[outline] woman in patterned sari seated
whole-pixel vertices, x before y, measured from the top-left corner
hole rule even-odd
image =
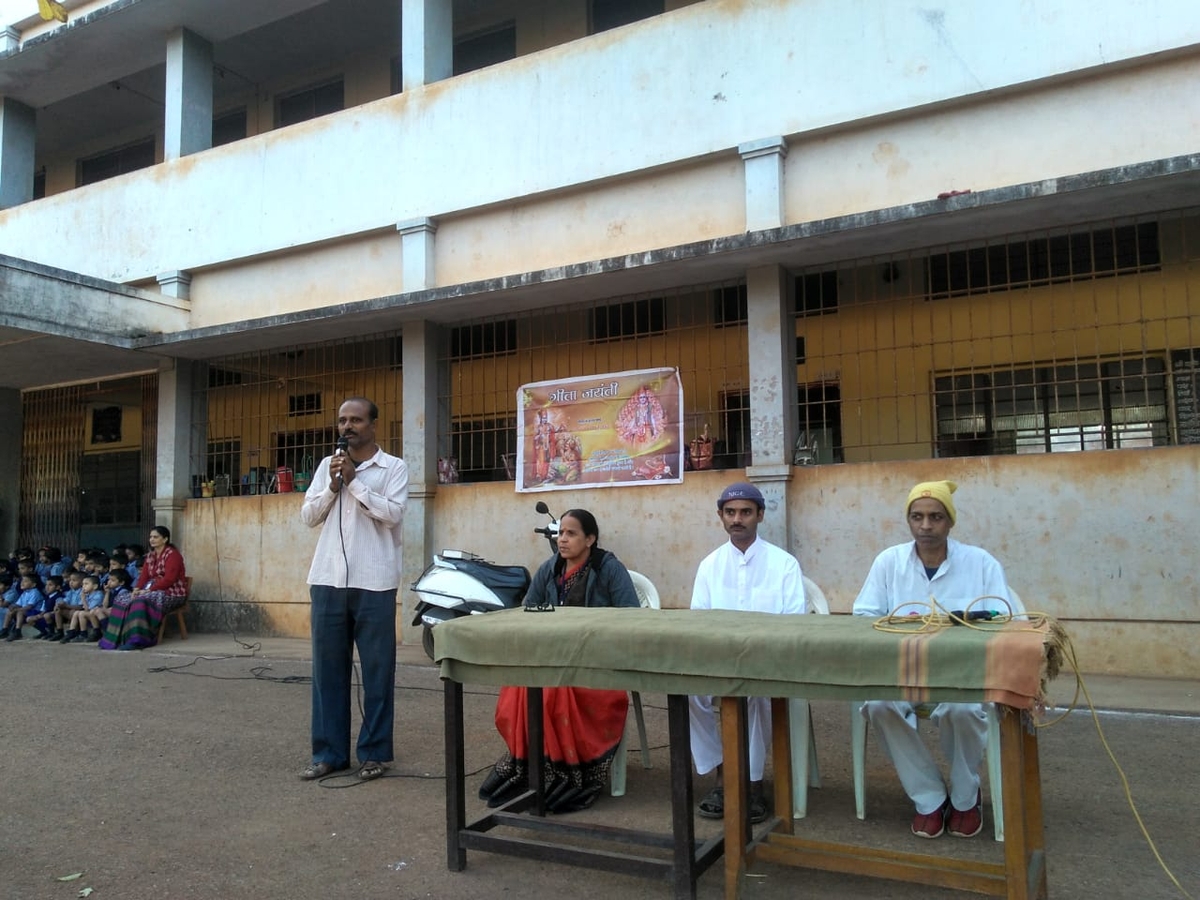
[[[610,767],[625,726],[629,695],[624,691],[563,687],[543,689],[543,764],[545,803],[552,812],[568,812],[589,807],[605,787]],[[598,547],[599,530],[594,516],[585,509],[572,509],[561,515],[557,552],[537,570],[525,599],[525,606],[639,607],[639,602],[627,569],[612,553]],[[500,692],[495,715],[496,725],[508,748],[480,788],[480,796],[491,807],[499,806],[528,789],[527,703],[525,687],[503,687]]]
[[[170,530],[165,526],[157,525],[149,533],[150,553],[146,556],[134,589],[111,607],[104,635],[99,644],[100,649],[135,650],[155,646],[162,617],[183,605],[188,598],[183,556],[170,540]]]

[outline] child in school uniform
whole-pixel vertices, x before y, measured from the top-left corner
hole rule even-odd
[[[128,563],[128,558],[122,553],[118,555],[114,553],[108,560],[108,574],[118,569],[125,570]]]
[[[105,602],[105,592],[100,586],[99,576],[92,574],[83,576],[81,591],[81,607],[70,613],[67,628],[61,640],[62,644],[85,641],[87,637],[86,630],[90,621],[90,613],[102,607]]]
[[[54,612],[58,604],[64,599],[63,586],[63,576],[53,574],[46,577],[44,584],[44,598],[40,607],[36,612],[32,610],[26,615],[25,622],[33,626],[39,632],[35,640],[48,640],[54,638]]]
[[[109,616],[109,611],[115,603],[127,597],[130,593],[131,580],[127,571],[123,568],[110,571],[108,580],[104,589],[102,605],[80,614],[86,626],[86,638],[88,642],[95,643],[101,639],[106,622]]]
[[[74,612],[84,609],[82,597],[82,587],[84,576],[82,572],[72,570],[66,577],[67,590],[56,605],[52,621],[53,627],[53,633],[49,640],[56,642],[62,641],[65,636],[65,627],[70,620]]]
[[[7,572],[0,571],[0,617],[6,616],[6,611],[15,603],[20,592],[19,588],[13,575]]]
[[[40,586],[40,582],[36,574],[30,573],[22,576],[20,583],[21,590],[15,602],[6,610],[3,627],[0,631],[0,637],[9,642],[23,639],[22,629],[27,615],[33,610],[40,610],[45,599]]]

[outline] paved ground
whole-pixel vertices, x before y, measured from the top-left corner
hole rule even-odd
[[[364,785],[347,776],[321,785],[301,782],[294,775],[307,761],[308,721],[307,642],[265,639],[253,650],[221,635],[198,635],[141,653],[102,653],[87,645],[58,646],[28,640],[0,645],[0,672],[5,688],[0,820],[0,897],[67,900],[92,887],[94,898],[249,898],[300,900],[352,897],[424,898],[573,897],[583,900],[670,897],[666,884],[472,852],[465,872],[449,873],[445,864],[440,682],[418,648],[402,647],[398,680],[397,763],[391,778]],[[1051,898],[1182,898],[1162,872],[1141,835],[1090,717],[1078,712],[1041,735]],[[1098,706],[1151,712],[1102,714],[1104,733],[1128,776],[1139,809],[1166,862],[1193,896],[1200,897],[1200,754],[1200,683],[1087,679]],[[815,703],[817,739],[824,787],[810,796],[811,816],[797,827],[805,834],[909,848],[906,801],[874,743],[869,750],[868,820],[854,818],[846,704]],[[576,819],[668,830],[664,698],[649,696],[647,713],[655,768],[646,770],[631,756],[626,798],[604,798]],[[769,900],[803,896],[942,900],[964,894],[762,865],[747,884],[747,898]],[[502,749],[491,722],[494,690],[468,690],[468,768],[484,772]],[[992,840],[920,842],[921,850],[1000,859],[1001,847]],[[706,874],[698,887],[701,900],[721,897],[720,868]],[[1053,697],[1067,703],[1072,692],[1064,676]],[[700,819],[698,831],[707,834],[713,824]],[[82,871],[76,881],[55,880]]]

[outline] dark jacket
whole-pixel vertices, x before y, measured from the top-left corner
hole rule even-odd
[[[587,581],[585,591],[585,607],[638,607],[640,604],[628,571],[615,555],[608,551],[594,548],[587,564]],[[556,578],[563,566],[563,559],[557,553],[542,564],[534,576],[525,599],[525,605],[559,605]]]

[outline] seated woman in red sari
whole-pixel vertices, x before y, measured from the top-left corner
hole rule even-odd
[[[547,809],[558,813],[588,808],[605,787],[611,763],[625,727],[629,695],[624,691],[564,687],[543,689],[543,774]],[[526,606],[638,607],[640,603],[626,567],[613,554],[598,547],[599,529],[592,513],[575,508],[564,513],[559,522],[558,552],[539,567],[524,601]],[[495,715],[496,725],[509,748],[480,787],[480,796],[491,808],[503,804],[528,788],[527,706],[525,688],[503,687],[500,692]]]
[[[170,530],[165,526],[157,525],[149,533],[150,553],[146,556],[133,592],[116,601],[110,609],[104,634],[98,646],[106,650],[136,650],[154,646],[163,616],[183,605],[187,599],[185,567],[182,555],[170,540]]]

